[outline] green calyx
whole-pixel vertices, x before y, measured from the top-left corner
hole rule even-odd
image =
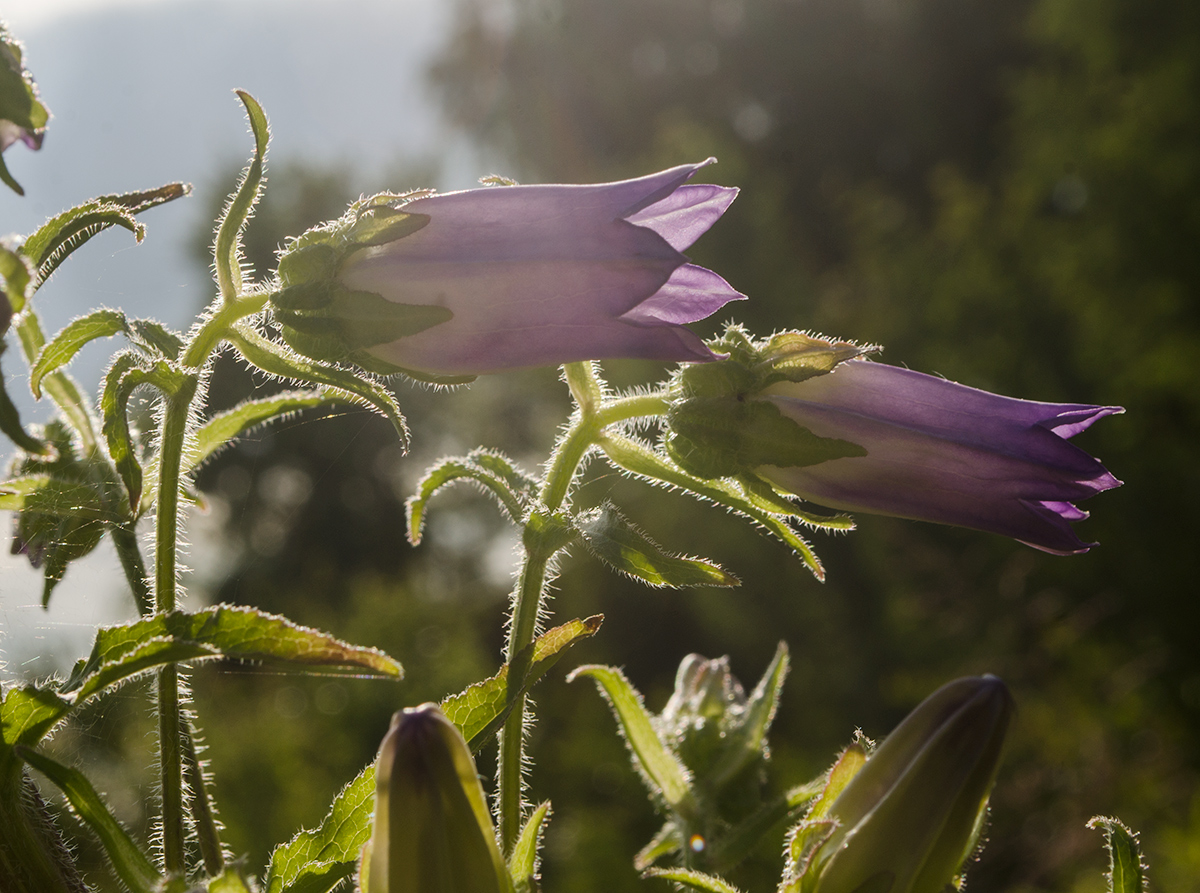
[[[857,444],[842,439],[821,437],[783,415],[772,403],[726,396],[685,400],[672,406],[667,417],[669,431],[665,443],[667,451],[681,468],[702,478],[727,477],[752,471],[762,466],[797,467],[813,465],[838,458],[867,456],[867,451]]]
[[[396,303],[372,292],[349,290],[337,279],[345,259],[361,248],[378,246],[401,239],[423,228],[429,221],[428,215],[403,212],[403,203],[413,197],[384,194],[359,201],[339,220],[314,228],[292,241],[281,255],[278,270],[279,288],[270,295],[273,313],[286,343],[302,354],[317,361],[352,361],[372,371],[387,374],[406,371],[367,353],[370,348],[410,336],[450,320],[454,313],[445,307]]]
[[[783,381],[798,382],[833,371],[839,363],[877,351],[878,347],[833,340],[797,331],[785,331],[756,341],[740,325],[730,324],[722,336],[707,343],[714,352],[727,355],[726,359],[704,364],[687,364],[681,367],[672,384],[675,392],[683,398],[731,396],[742,398],[752,396],[769,386]]]
[[[697,476],[708,479],[747,474],[762,466],[793,467],[808,466],[838,458],[866,456],[866,450],[853,442],[819,436],[786,416],[774,404],[753,398],[767,387],[782,381],[798,382],[833,371],[839,363],[865,354],[876,348],[826,339],[796,331],[783,332],[755,341],[741,326],[732,323],[722,336],[707,345],[727,358],[710,363],[682,365],[670,385],[675,400],[667,414],[666,450],[680,467]]]

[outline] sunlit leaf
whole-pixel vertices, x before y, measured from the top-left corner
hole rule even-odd
[[[231,409],[216,415],[196,431],[194,451],[189,454],[189,470],[200,465],[218,450],[238,436],[259,425],[275,420],[282,420],[304,409],[347,402],[346,397],[340,393],[319,390],[286,392],[257,400],[246,401]]]
[[[748,518],[780,539],[793,549],[817,579],[823,581],[825,576],[824,569],[811,547],[789,524],[786,519],[752,503],[733,482],[722,480],[703,480],[686,473],[644,444],[627,437],[605,434],[599,439],[599,444],[608,458],[615,466],[651,483],[685,491],[699,498],[714,502]]]
[[[502,725],[520,695],[542,678],[559,660],[566,649],[579,640],[595,634],[604,618],[600,614],[581,620],[574,620],[549,630],[524,649],[514,663],[527,667],[520,685],[510,691],[509,680],[510,667],[507,663],[492,677],[472,685],[459,694],[447,698],[440,705],[443,712],[460,730],[475,754]]]
[[[17,747],[17,754],[34,768],[46,776],[62,791],[73,810],[94,833],[108,856],[116,874],[129,890],[135,893],[155,893],[162,877],[120,824],[112,815],[95,789],[84,775],[26,747]]]
[[[15,745],[34,747],[71,708],[71,704],[52,691],[32,685],[22,687],[6,689],[0,708],[0,788],[10,784],[20,770],[20,761],[13,751]]]
[[[80,349],[93,340],[112,336],[125,331],[127,325],[124,313],[118,310],[101,309],[74,320],[45,345],[30,370],[30,387],[36,398],[41,399],[41,380],[47,374],[60,368],[70,362]]]
[[[706,774],[706,780],[717,789],[739,773],[750,762],[766,753],[766,736],[775,715],[783,684],[789,668],[789,655],[786,643],[781,641],[771,663],[747,700],[744,722],[738,727],[738,734],[729,736],[727,749],[710,772]]]
[[[1086,824],[1089,829],[1099,828],[1103,831],[1110,858],[1109,872],[1106,876],[1109,893],[1143,893],[1147,886],[1146,867],[1142,859],[1137,834],[1132,831],[1118,819],[1104,816],[1095,816]]]
[[[287,843],[276,848],[271,857],[264,886],[266,893],[325,893],[353,874],[359,854],[371,835],[375,792],[375,767],[373,762],[342,790],[332,803],[330,811],[319,828],[300,832]]]
[[[652,792],[661,797],[671,811],[686,816],[694,815],[696,807],[688,771],[679,759],[658,737],[640,694],[618,668],[587,664],[576,669],[568,677],[569,682],[581,676],[589,676],[595,680],[612,707],[620,728],[640,770]]]
[[[173,660],[221,657],[320,670],[324,672],[398,678],[402,676],[401,665],[377,649],[352,646],[325,633],[299,626],[286,619],[251,608],[219,605],[192,614],[176,610],[132,623],[99,629],[90,657],[78,663],[62,689],[64,693],[78,691],[77,701],[107,685],[155,665]]]
[[[738,579],[706,559],[690,558],[668,554],[648,537],[630,523],[610,504],[576,515],[575,524],[591,553],[616,570],[640,580],[650,586],[679,588],[702,586],[730,587],[739,585]]]
[[[257,101],[248,92],[237,90],[237,95],[245,107],[255,141],[254,154],[243,175],[237,191],[230,200],[219,223],[214,252],[214,260],[221,297],[227,304],[239,298],[242,290],[241,257],[241,233],[252,210],[260,197],[264,164],[269,138],[269,128],[265,114]]]
[[[652,869],[644,873],[641,877],[648,878],[661,878],[678,884],[687,889],[699,891],[703,893],[740,893],[739,890],[718,877],[687,869],[679,868],[669,868],[667,869]]]
[[[407,444],[408,432],[401,412],[392,394],[380,384],[352,372],[311,362],[284,346],[264,338],[256,332],[244,327],[230,334],[230,339],[250,364],[271,375],[310,384],[322,385],[345,393],[352,402],[365,405],[379,412],[390,420],[403,444]]]
[[[417,493],[407,501],[408,539],[415,546],[421,541],[426,510],[429,500],[444,487],[462,481],[474,483],[497,500],[514,524],[520,524],[537,491],[537,481],[518,471],[506,457],[492,451],[477,450],[462,458],[443,459],[427,470],[417,488]]]
[[[537,806],[529,816],[514,845],[508,867],[517,893],[532,893],[538,865],[538,855],[545,822],[551,811],[550,801],[545,801]]]

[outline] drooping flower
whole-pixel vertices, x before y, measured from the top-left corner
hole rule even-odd
[[[859,893],[870,890],[891,893],[943,893],[954,881],[975,847],[1014,705],[1006,685],[994,676],[960,678],[942,687],[919,704],[864,761],[860,745],[853,745],[831,772],[829,785],[804,822],[794,830],[789,850],[796,870],[802,874],[783,887],[823,893]]]
[[[868,349],[788,331],[756,343],[734,326],[716,346],[731,356],[720,364],[682,369],[676,389],[680,395],[668,416],[667,450],[684,469],[706,478],[753,474],[785,492],[833,509],[889,515],[999,533],[1053,554],[1073,554],[1088,551],[1070,525],[1088,516],[1075,503],[1121,484],[1098,460],[1068,441],[1101,418],[1124,411],[1119,407],[1035,402],[1001,396],[932,376],[860,358]]]
[[[272,296],[274,314],[288,343],[303,354],[321,360],[351,360],[377,372],[405,372],[434,380],[467,378],[484,373],[592,359],[641,358],[668,361],[707,361],[715,356],[685,324],[704,318],[740,295],[718,274],[689,262],[683,252],[720,217],[735,197],[737,189],[687,182],[706,162],[681,166],[637,179],[594,185],[501,185],[444,194],[386,195],[358,202],[341,220],[305,234],[288,246],[279,263],[280,290]]]
[[[797,383],[785,382],[770,386],[760,394],[789,419],[817,435],[848,441],[864,448],[866,455],[843,457],[805,466],[759,468],[758,473],[777,487],[827,507],[938,522],[1002,534],[1053,554],[1077,554],[1091,547],[1080,540],[1069,523],[1088,517],[1075,503],[1121,484],[1099,461],[1068,440],[1103,417],[1124,411],[1119,407],[1034,402],[1001,396],[902,368],[856,358],[841,364],[831,373]]]

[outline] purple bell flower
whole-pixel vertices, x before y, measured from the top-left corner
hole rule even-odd
[[[401,371],[441,379],[595,359],[626,358],[702,362],[716,357],[685,324],[707,317],[730,301],[745,298],[714,272],[690,263],[682,253],[720,217],[738,193],[734,188],[686,183],[707,162],[680,166],[642,178],[596,185],[494,186],[369,205],[332,226],[302,237],[281,257],[281,291],[273,299],[284,336],[298,350],[317,359],[349,359],[377,371]],[[359,238],[364,214],[389,213],[396,222],[395,236]]]
[[[1003,397],[936,377],[862,359],[840,363],[832,372],[802,381],[772,383],[754,397],[772,403],[783,416],[820,437],[835,438],[860,446],[866,452],[800,466],[755,468],[756,473],[781,490],[832,508],[923,520],[998,533],[1053,554],[1075,554],[1088,551],[1069,523],[1088,517],[1075,503],[1121,484],[1099,461],[1068,440],[1103,417],[1124,412],[1120,407],[1046,403]]]

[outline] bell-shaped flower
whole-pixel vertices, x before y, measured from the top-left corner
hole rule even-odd
[[[376,793],[373,834],[363,857],[362,889],[368,893],[512,893],[513,885],[498,846],[486,801],[469,748],[455,725],[432,703],[396,712],[380,749],[375,771]]]
[[[864,348],[789,331],[757,343],[733,327],[715,346],[731,355],[722,363],[684,368],[677,377],[677,399],[668,416],[667,449],[678,464],[694,474],[707,478],[753,474],[782,491],[830,508],[923,520],[1003,534],[1053,554],[1073,554],[1088,550],[1070,525],[1088,516],[1075,503],[1121,484],[1100,462],[1069,440],[1103,417],[1124,411],[1119,407],[1035,402],[1001,396],[924,374],[863,359]]]
[[[1075,503],[1121,484],[1099,461],[1068,440],[1103,417],[1122,412],[1120,407],[1035,402],[1001,396],[902,368],[858,359],[840,364],[833,372],[796,383],[783,382],[767,387],[760,396],[787,418],[816,435],[857,444],[864,452],[810,465],[761,467],[757,473],[778,488],[831,508],[938,522],[1002,534],[1053,554],[1077,554],[1088,549],[1069,524],[1088,517]]]
[[[1006,685],[994,676],[960,678],[940,688],[918,705],[866,759],[841,760],[831,773],[828,793],[818,801],[808,819],[794,830],[789,849],[792,860],[802,875],[783,887],[825,893],[943,893],[956,878],[976,847],[1014,704]]]
[[[639,358],[667,361],[707,361],[715,356],[685,325],[710,315],[730,301],[744,298],[714,272],[688,262],[683,252],[718,219],[736,196],[737,189],[687,182],[706,162],[680,166],[641,178],[597,185],[500,185],[443,194],[383,195],[358,202],[342,219],[304,234],[288,246],[279,260],[280,287],[272,297],[273,312],[286,341],[304,355],[321,360],[350,360],[376,372],[402,372],[429,380],[465,380],[479,374],[592,359]]]

